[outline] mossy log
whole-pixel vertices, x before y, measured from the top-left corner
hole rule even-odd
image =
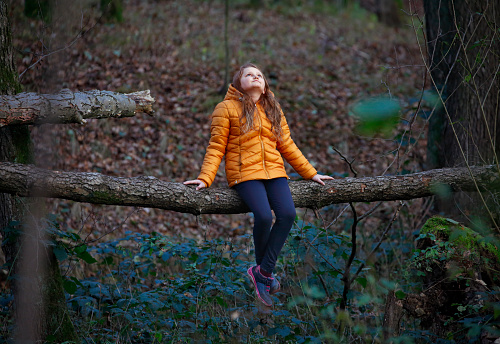
[[[451,332],[457,335],[452,339],[459,343],[468,343],[467,331],[463,331],[463,322],[453,320],[457,318],[477,317],[493,312],[488,308],[489,300],[487,291],[500,286],[500,247],[496,246],[499,242],[490,238],[486,238],[471,229],[466,227],[454,220],[441,217],[433,217],[428,220],[422,228],[416,244],[418,252],[410,261],[407,268],[411,273],[412,280],[419,285],[419,292],[407,294],[405,298],[398,303],[394,303],[394,298],[390,293],[387,299],[386,310],[386,318],[391,319],[398,316],[397,322],[386,323],[387,328],[394,330],[393,324],[398,322],[402,315],[402,310],[410,317],[419,319],[423,330],[428,330],[439,338],[447,338]]]

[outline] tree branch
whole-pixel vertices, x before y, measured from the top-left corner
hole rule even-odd
[[[106,91],[99,91],[73,92],[67,88],[56,94],[21,93],[14,95],[0,95],[0,127],[9,125],[55,123],[85,123],[87,119],[93,118],[126,117],[134,116],[137,112],[153,113],[152,106],[155,100],[150,95],[149,90],[126,94],[117,93]]]
[[[52,197],[97,204],[122,205],[157,208],[192,214],[210,213],[215,214],[232,214],[248,212],[248,208],[243,203],[234,190],[226,187],[205,189],[198,191],[181,183],[165,182],[151,176],[141,176],[132,178],[114,177],[97,173],[49,171],[34,166],[0,161],[0,192],[14,194],[27,197]],[[443,189],[441,185],[448,185],[450,191],[475,191],[476,187],[467,168],[448,168],[403,175],[337,179],[325,182],[326,186],[310,181],[293,181],[289,183],[296,207],[318,209],[334,203],[363,202],[403,200],[432,196]],[[500,187],[500,177],[494,165],[471,168],[473,178],[485,191]]]

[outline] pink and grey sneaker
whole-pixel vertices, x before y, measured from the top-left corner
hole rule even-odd
[[[269,294],[272,295],[276,293],[280,290],[280,284],[278,280],[277,279],[273,273],[272,278],[272,282],[270,288]]]
[[[271,307],[273,302],[270,294],[270,289],[274,279],[263,276],[260,272],[260,266],[253,266],[246,271],[251,278],[255,287],[259,300],[265,304],[266,306]]]

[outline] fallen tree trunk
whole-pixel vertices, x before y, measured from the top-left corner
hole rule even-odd
[[[102,91],[73,92],[68,89],[64,89],[56,94],[21,93],[14,95],[0,95],[0,127],[10,125],[56,123],[85,123],[88,118],[132,117],[138,112],[153,113],[152,106],[155,100],[150,95],[149,90],[126,94]]]
[[[27,197],[52,197],[97,204],[120,205],[157,208],[192,214],[210,213],[215,214],[231,214],[249,212],[235,191],[229,188],[210,188],[197,191],[181,183],[165,182],[151,176],[143,176],[131,178],[113,177],[97,173],[51,171],[38,168],[32,165],[4,162],[0,166],[0,192],[14,194]],[[439,169],[399,176],[386,176],[336,179],[328,182],[323,186],[311,181],[293,181],[289,183],[296,207],[318,209],[328,205],[337,203],[403,200],[430,196],[440,192],[444,185],[450,191],[477,191],[476,183],[482,189],[498,188],[500,184],[500,176],[495,166],[472,167],[471,169],[457,168]]]

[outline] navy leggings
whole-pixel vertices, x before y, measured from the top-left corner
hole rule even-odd
[[[234,186],[239,195],[254,214],[254,224],[253,235],[257,265],[261,265],[261,269],[268,273],[272,273],[276,264],[277,258],[286,240],[295,218],[296,214],[295,207],[293,202],[287,180],[285,177],[267,180],[254,180],[243,182]],[[274,211],[276,218],[274,225],[271,224],[273,219],[271,209]]]

